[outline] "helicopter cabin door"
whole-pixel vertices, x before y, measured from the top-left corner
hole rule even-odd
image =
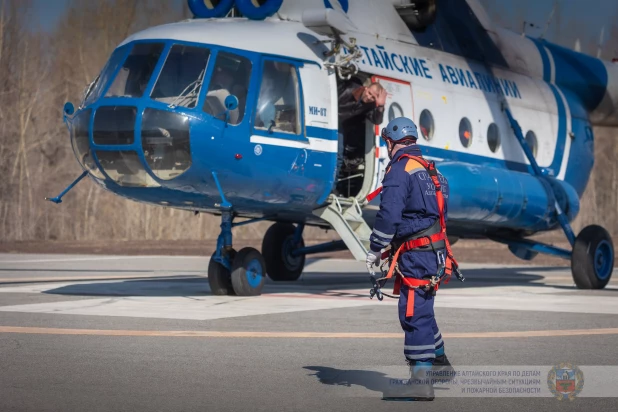
[[[254,173],[280,177],[280,180],[268,179],[277,183],[274,187],[266,188],[273,201],[288,200],[296,204],[314,205],[325,200],[331,190],[337,155],[337,111],[331,107],[332,95],[336,95],[336,87],[330,85],[331,81],[329,74],[317,64],[278,57],[262,56],[259,76],[258,94],[255,99],[255,110],[250,141],[254,146],[256,165]]]
[[[337,162],[339,148],[337,97],[337,83],[334,71],[325,69],[314,63],[305,63],[300,69],[300,78],[303,89],[305,133],[311,144],[311,157],[310,166],[313,172],[312,176],[319,182],[321,195],[316,204],[322,204],[327,198],[336,182]]]
[[[381,138],[381,130],[387,126],[390,121],[398,117],[407,117],[413,120],[415,119],[414,107],[412,95],[412,88],[409,82],[394,79],[376,75],[371,77],[373,82],[378,82],[387,90],[387,97],[384,110],[383,124],[375,125],[376,147],[380,150],[376,150],[377,164],[375,168],[372,190],[380,186],[385,172],[386,167],[389,161],[386,144]]]

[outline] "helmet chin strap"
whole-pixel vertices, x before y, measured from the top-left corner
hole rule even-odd
[[[388,148],[388,144],[392,145],[390,149],[388,152],[389,159],[392,160],[394,153],[393,154],[395,148],[399,143],[396,143],[390,140],[386,140],[387,144],[387,148]],[[409,144],[402,144],[405,146],[409,146],[413,144],[416,144],[416,140],[404,140],[404,141],[400,143],[407,143]]]
[[[388,156],[391,161],[393,157],[393,151],[395,147],[395,145],[392,141],[388,140],[386,140],[388,152]]]

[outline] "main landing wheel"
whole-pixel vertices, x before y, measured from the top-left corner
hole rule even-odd
[[[214,253],[210,260],[208,268],[208,280],[212,295],[235,295],[231,280],[231,272],[224,266],[213,259]],[[228,257],[232,262],[236,254],[236,251],[232,249]]]
[[[596,225],[592,225],[584,228],[577,237],[574,245],[571,260],[571,265],[573,278],[577,287],[581,289],[602,289],[608,284],[613,270],[614,262],[614,249],[612,240],[608,232],[602,227]]]
[[[233,289],[238,296],[255,296],[260,295],[266,279],[266,273],[264,259],[260,253],[256,249],[247,247],[240,250],[235,257],[232,264],[231,279]]]
[[[305,255],[295,257],[290,254],[295,249],[304,247],[304,240],[301,238],[298,244],[295,244],[294,237],[296,229],[293,224],[277,222],[268,229],[264,237],[262,245],[262,252],[266,265],[266,270],[269,277],[274,281],[296,281],[302,273],[305,263]]]

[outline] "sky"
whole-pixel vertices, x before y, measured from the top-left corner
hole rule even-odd
[[[492,18],[506,27],[521,33],[523,20],[538,27],[527,27],[526,33],[535,37],[540,36],[543,32],[555,2],[558,2],[560,11],[554,14],[552,24],[545,34],[546,39],[568,47],[573,48],[578,38],[582,44],[589,43],[598,44],[602,26],[606,27],[604,36],[607,40],[610,24],[618,24],[618,1],[614,0],[479,0]],[[69,0],[33,0],[35,5],[35,14],[33,20],[33,28],[49,31],[53,29],[59,18],[66,9]],[[185,0],[157,0],[163,2],[175,2],[180,7]],[[104,0],[78,0],[82,1],[106,1]],[[618,50],[612,52],[618,57]]]

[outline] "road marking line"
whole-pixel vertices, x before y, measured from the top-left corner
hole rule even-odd
[[[103,276],[83,277],[79,278],[73,277],[38,277],[22,278],[18,277],[8,278],[0,278],[0,283],[7,285],[8,284],[32,283],[34,282],[38,283],[55,282],[87,282],[97,280],[137,279],[166,278],[173,278],[173,280],[178,280],[187,278],[200,277],[207,278],[204,276],[197,275],[202,272],[196,272],[196,274],[180,274],[174,273],[162,274],[128,275],[117,275]]]
[[[149,259],[147,258],[154,259],[162,258],[169,259],[184,259],[188,258],[203,259],[207,259],[207,256],[179,256],[175,255],[169,256],[150,255],[134,256],[126,255],[128,256],[106,256],[82,258],[47,259],[18,260],[10,260],[8,261],[0,260],[0,264],[13,263],[38,263],[61,262],[95,261],[104,260],[118,260]]]
[[[237,331],[160,331],[138,330],[108,330],[51,328],[33,327],[0,326],[0,333],[35,334],[60,335],[120,336],[139,337],[192,337],[215,338],[329,338],[386,339],[402,338],[403,333],[358,333],[302,332],[271,332],[249,331],[245,332]],[[444,338],[515,338],[538,337],[579,336],[618,334],[618,328],[598,329],[552,330],[498,332],[442,333]]]

